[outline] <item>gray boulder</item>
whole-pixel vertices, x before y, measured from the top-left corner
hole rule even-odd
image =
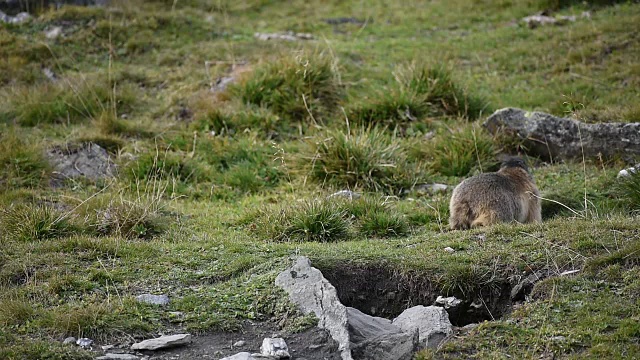
[[[141,294],[136,297],[136,300],[141,303],[143,303],[155,305],[166,305],[170,302],[169,297],[165,294],[159,295],[145,294]]]
[[[517,137],[523,141],[531,155],[538,156],[548,159],[581,159],[583,155],[587,158],[594,158],[600,155],[607,157],[619,155],[640,155],[640,123],[611,123],[587,124],[573,119],[556,117],[552,115],[540,112],[529,112],[514,108],[506,108],[497,111],[488,118],[483,125],[491,133]]]
[[[453,328],[450,322],[447,311],[443,307],[431,306],[426,307],[421,305],[415,306],[404,311],[400,315],[394,319],[392,323],[399,328],[407,332],[418,331],[419,337],[419,342],[421,347],[432,348],[437,348],[444,339],[453,333]]]
[[[362,359],[372,359],[401,360],[410,359],[418,344],[418,333],[413,329],[407,333],[393,324],[390,320],[371,316],[363,313],[356,309],[344,306],[338,298],[335,287],[327,281],[319,270],[312,267],[308,258],[304,257],[298,257],[295,264],[291,268],[280,273],[276,279],[276,285],[284,289],[289,295],[290,300],[297,305],[305,315],[312,312],[319,318],[318,326],[327,330],[337,344],[343,360]]]
[[[355,308],[347,307],[348,323],[348,327],[350,335],[352,355],[354,359],[375,359],[398,360],[408,360],[412,358],[414,352],[417,348],[418,334],[416,329],[410,329],[407,333],[387,319],[378,317],[374,317],[363,313]]]
[[[277,276],[275,284],[287,292],[291,301],[298,306],[304,314],[314,313],[318,319],[318,327],[326,329],[334,340],[336,341],[343,360],[352,360],[350,348],[350,339],[348,330],[347,309],[340,301],[335,288],[322,274],[318,269],[312,267],[309,259],[305,257],[298,257],[294,265]]]
[[[82,176],[94,180],[107,177],[111,177],[115,175],[116,167],[110,158],[106,150],[96,144],[91,143],[87,143],[80,146],[68,147],[57,147],[52,149],[47,152],[47,157],[53,168],[56,179],[78,178]]]
[[[141,342],[133,344],[131,347],[132,350],[155,350],[184,345],[191,343],[191,334],[175,334],[177,335],[163,336],[157,338],[145,340]]]

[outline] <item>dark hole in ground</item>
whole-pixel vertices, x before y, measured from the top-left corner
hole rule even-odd
[[[458,293],[446,294],[437,287],[432,280],[419,274],[405,274],[401,275],[391,269],[381,266],[355,266],[349,264],[341,266],[333,266],[319,267],[323,274],[335,287],[342,303],[347,306],[353,307],[369,315],[393,319],[408,308],[418,305],[430,306],[435,305],[435,301],[438,296],[454,296],[464,302],[455,308],[447,309],[451,323],[455,326],[462,326],[487,320],[495,320],[510,312],[512,303],[510,298],[511,286],[507,280],[493,282],[482,287],[474,294],[465,294]]]

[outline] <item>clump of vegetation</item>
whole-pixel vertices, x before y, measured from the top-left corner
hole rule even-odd
[[[390,88],[352,107],[349,118],[355,122],[367,124],[384,124],[393,128],[403,124],[421,121],[426,116],[438,116],[447,115],[474,120],[487,110],[488,104],[483,98],[469,93],[454,81],[451,74],[446,68],[441,66],[429,67],[422,65],[412,64],[398,67],[395,73],[396,83]]]
[[[239,134],[247,130],[251,130],[268,138],[273,138],[283,134],[291,133],[293,129],[291,123],[284,121],[277,115],[267,108],[251,104],[244,106],[240,106],[240,111],[234,111],[223,107],[219,104],[210,99],[199,101],[194,121],[191,126],[194,130],[212,132],[217,135],[232,135]]]
[[[8,240],[27,242],[59,238],[66,236],[74,232],[75,228],[69,220],[68,216],[57,211],[48,206],[28,204],[20,204],[0,211],[0,224],[4,230]]]
[[[356,188],[378,191],[396,192],[402,189],[409,188],[426,177],[426,173],[419,163],[411,162],[403,145],[396,137],[390,135],[380,128],[359,128],[350,132],[336,131],[329,131],[309,142],[307,147],[300,158],[303,168],[309,171],[309,175],[317,181],[339,187]]]
[[[360,234],[367,236],[388,237],[405,236],[408,232],[408,224],[404,217],[390,207],[390,205],[380,200],[375,200],[368,197],[363,198],[350,201],[346,201],[342,204],[347,212],[355,219],[356,226]]]
[[[259,67],[247,78],[240,83],[229,88],[230,94],[240,99],[243,103],[266,107],[285,120],[297,122],[302,120],[322,123],[326,122],[330,115],[334,113],[341,96],[342,91],[333,70],[333,65],[329,56],[316,53],[301,53],[294,57],[286,57]]]
[[[20,134],[13,131],[3,131],[0,135],[0,188],[36,187],[44,183],[50,173],[50,167],[44,156],[44,152],[38,145],[30,143],[26,140],[24,134]]]
[[[94,123],[99,131],[105,136],[115,135],[118,136],[133,137],[144,138],[153,136],[153,132],[146,129],[142,126],[133,122],[123,119],[117,117],[113,110],[105,110],[96,116]]]
[[[620,199],[633,211],[637,212],[640,211],[640,171],[631,171],[629,175],[622,178],[618,185],[618,191],[620,195]]]
[[[119,236],[130,239],[149,239],[164,232],[170,222],[168,218],[162,215],[163,206],[162,197],[167,185],[157,184],[145,184],[139,191],[139,196],[131,199],[124,191],[111,195],[96,196],[80,204],[76,211],[84,220],[93,234],[101,236]]]
[[[76,123],[95,118],[103,112],[109,110],[114,110],[118,112],[130,111],[137,98],[131,86],[120,86],[116,93],[107,81],[81,79],[76,84],[74,80],[60,81],[54,84],[46,83],[40,85],[28,87],[19,87],[12,90],[8,97],[10,102],[8,108],[1,117],[14,119],[22,126],[36,126],[40,124],[63,124]]]
[[[429,168],[433,171],[446,176],[466,176],[476,169],[482,171],[486,171],[496,165],[495,157],[498,153],[491,137],[474,125],[470,124],[458,130],[453,130],[447,129],[426,142],[421,141],[415,144],[412,150],[412,157],[427,161]]]
[[[347,240],[351,237],[350,226],[346,211],[338,204],[327,201],[308,201],[297,205],[276,210],[272,208],[259,211],[251,216],[257,221],[250,226],[262,237],[275,241],[298,241],[331,242]]]
[[[465,117],[472,120],[477,118],[487,111],[488,103],[481,97],[470,93],[455,82],[449,70],[442,66],[437,66],[429,67],[415,64],[407,65],[398,68],[395,73],[396,79],[403,91],[416,94],[423,97],[424,101],[430,105],[432,111],[438,115],[449,115],[459,117]]]
[[[163,153],[153,152],[142,154],[135,162],[131,163],[125,171],[129,179],[134,183],[146,181],[161,180],[176,180],[183,183],[195,183],[202,179],[207,179],[208,175],[204,169],[191,159],[174,152],[167,151]]]

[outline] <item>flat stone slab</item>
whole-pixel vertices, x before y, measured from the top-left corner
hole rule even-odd
[[[162,336],[158,338],[151,339],[145,340],[141,342],[133,344],[131,347],[132,350],[155,350],[162,349],[170,347],[186,345],[192,342],[190,334],[175,334],[177,335]]]

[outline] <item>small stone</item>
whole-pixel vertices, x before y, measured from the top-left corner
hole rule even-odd
[[[450,247],[446,247],[443,249],[447,252],[451,253],[455,252],[455,249],[454,249]]]
[[[63,344],[75,344],[76,342],[76,338],[74,337],[68,337],[63,340]]]
[[[88,338],[79,338],[81,339],[77,339],[76,344],[82,347],[83,348],[87,348],[91,346],[93,342],[93,340]]]
[[[350,190],[341,190],[330,195],[328,198],[333,198],[338,197],[345,198],[350,200],[359,199],[361,196],[361,194],[354,192]]]
[[[580,272],[580,270],[578,269],[574,269],[576,270],[571,270],[565,271],[560,274],[560,276],[565,276],[573,274]]]
[[[238,341],[233,344],[233,347],[242,347],[246,345],[246,342],[242,340]]]
[[[98,360],[138,360],[139,358],[140,357],[130,354],[115,354],[109,353],[95,359]]]
[[[114,345],[103,345],[105,346],[101,346],[102,350],[105,351],[105,352],[114,348]]]
[[[163,306],[168,304],[169,302],[169,298],[166,294],[158,295],[147,294],[137,295],[136,299],[138,302],[143,303],[155,305],[159,305]]]
[[[45,37],[49,39],[54,39],[58,37],[62,34],[62,27],[58,26],[52,28],[45,33]]]
[[[551,337],[551,340],[557,342],[562,342],[566,341],[566,337],[562,336],[555,336]]]
[[[191,343],[191,334],[175,334],[177,335],[162,336],[158,338],[151,339],[145,340],[141,342],[133,344],[131,347],[132,350],[156,350],[171,347],[185,345]]]
[[[448,297],[438,296],[436,300],[436,305],[441,305],[446,309],[454,308],[458,306],[462,303],[462,300],[458,299],[455,297]]]
[[[283,338],[265,338],[262,343],[261,350],[262,355],[270,356],[274,356],[278,359],[286,359],[290,358],[289,350],[287,344]]]
[[[628,177],[640,170],[640,164],[633,167],[632,167],[619,171],[617,178],[621,178]]]

